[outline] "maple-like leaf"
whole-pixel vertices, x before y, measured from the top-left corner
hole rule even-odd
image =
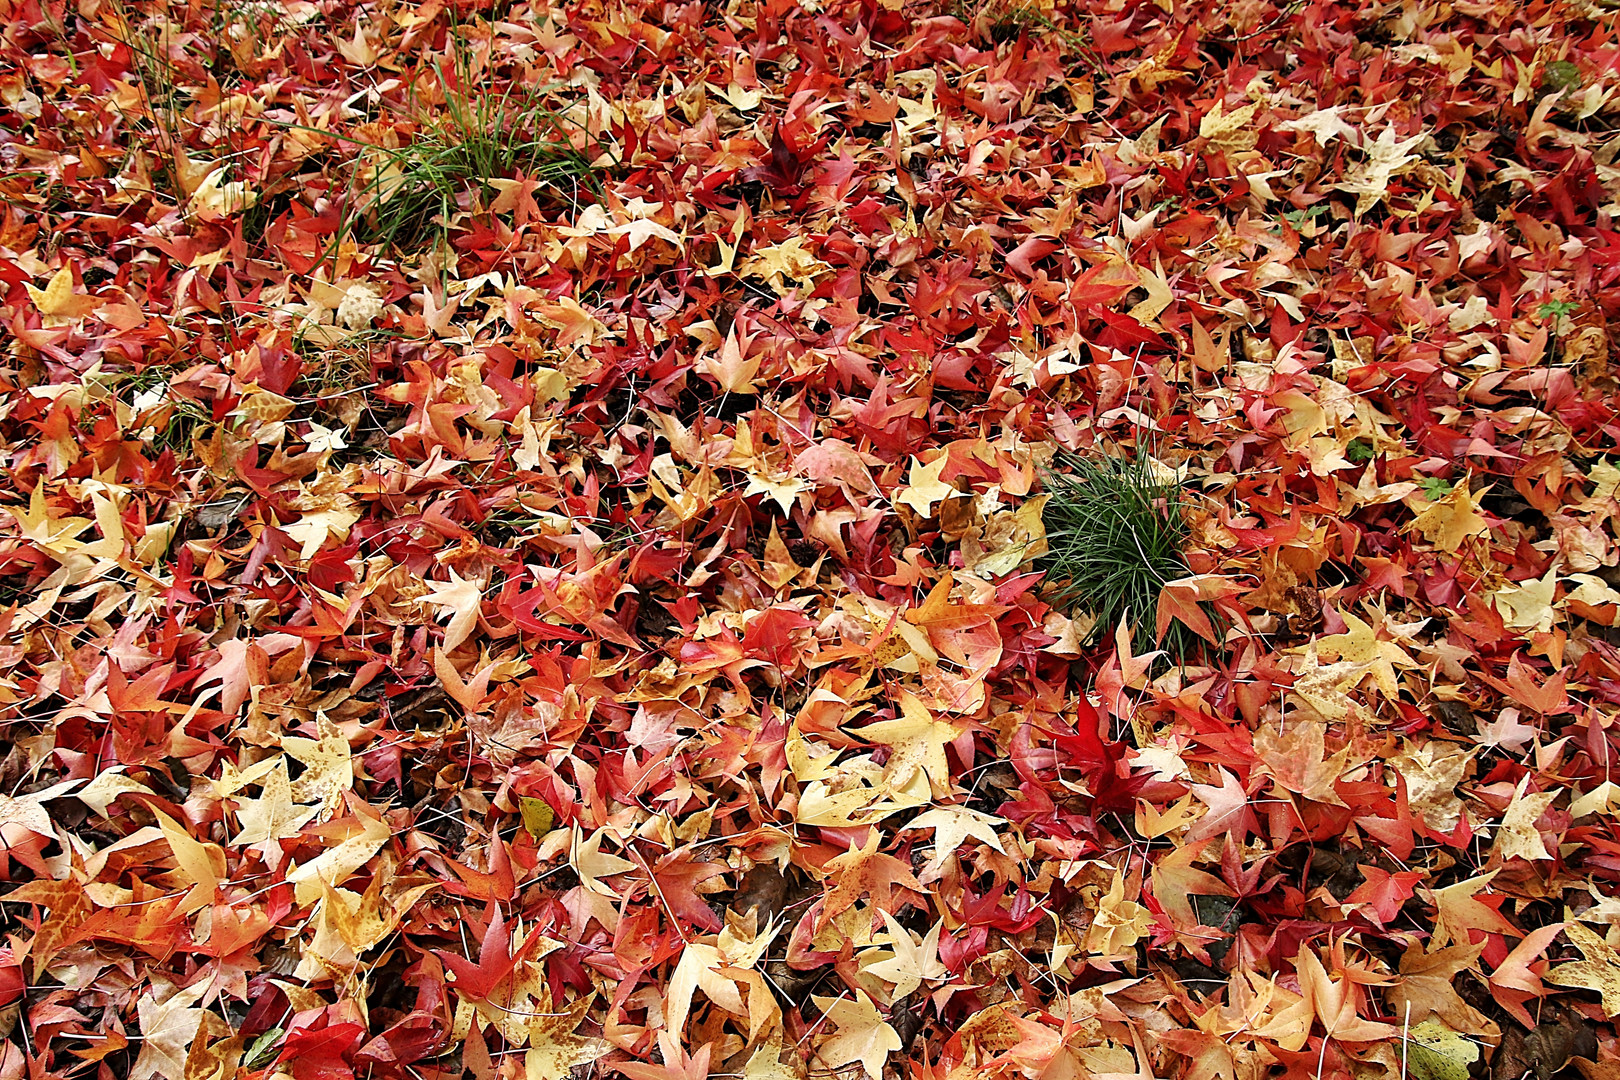
[[[540,935],[537,927],[516,950],[512,950],[512,934],[498,906],[492,904],[489,913],[490,918],[480,946],[478,962],[444,951],[434,953],[456,977],[453,985],[462,996],[475,1000],[488,999],[499,984],[510,976],[524,955],[528,946]]]
[[[1510,753],[1519,753],[1540,734],[1539,729],[1521,722],[1518,709],[1503,709],[1494,720],[1479,725],[1473,740],[1481,745],[1494,748],[1499,747]]]
[[[583,885],[590,890],[606,896],[617,896],[617,894],[600,879],[625,873],[636,868],[635,862],[600,851],[600,847],[607,834],[606,829],[598,829],[586,839],[577,825],[573,829],[569,860],[570,864],[578,874]]]
[[[902,691],[898,695],[902,713],[900,718],[868,724],[855,733],[867,741],[890,747],[890,756],[884,767],[884,785],[889,792],[917,797],[922,800],[947,795],[951,788],[951,778],[944,748],[960,734],[954,725],[935,719],[930,711],[915,695]]]
[[[524,1060],[526,1080],[565,1080],[577,1067],[597,1061],[611,1050],[611,1045],[600,1038],[575,1034],[592,1001],[588,996],[575,1002],[559,1014],[535,1017],[528,1025],[528,1046]]]
[[[437,607],[439,617],[450,616],[440,648],[449,653],[470,636],[478,621],[482,603],[482,588],[478,580],[462,579],[452,567],[449,582],[436,582],[423,599]]]
[[[1195,823],[1185,838],[1188,843],[1201,841],[1222,834],[1233,834],[1240,840],[1256,825],[1248,794],[1233,774],[1217,765],[1216,772],[1221,781],[1220,785],[1196,784],[1191,785],[1192,794],[1208,808],[1204,816]]]
[[[1542,676],[1532,670],[1516,652],[1510,659],[1506,679],[1501,679],[1487,672],[1480,672],[1481,679],[1527,709],[1542,715],[1556,715],[1571,710],[1566,691],[1567,681],[1563,672],[1557,672],[1550,677]]]
[[[162,1077],[166,1080],[188,1080],[185,1068],[191,1044],[211,1014],[195,1005],[209,986],[205,980],[199,980],[184,988],[176,988],[172,984],[156,983],[136,1000],[141,1034],[140,1053],[129,1074],[132,1080],[150,1080],[154,1077]]]
[[[1406,900],[1410,899],[1418,883],[1422,881],[1423,875],[1416,871],[1389,872],[1370,865],[1363,865],[1358,868],[1365,880],[1344,899],[1345,906],[1364,905],[1372,908],[1372,915],[1381,923],[1388,923],[1398,916]]]
[[[878,829],[870,829],[864,843],[858,846],[852,843],[849,850],[829,860],[826,865],[832,884],[823,901],[823,915],[830,919],[852,906],[864,893],[878,909],[890,908],[892,891],[897,887],[920,893],[922,886],[912,874],[909,863],[877,850],[882,837]]]
[[[719,946],[689,941],[682,951],[681,957],[670,977],[665,998],[665,1018],[670,1031],[684,1031],[694,992],[700,988],[711,1002],[730,1013],[749,1018],[751,1039],[775,1016],[776,1008],[773,997],[760,973],[733,964],[732,959]],[[746,1003],[743,996],[744,989],[747,993]]]
[[[1489,598],[1500,613],[1506,627],[1524,632],[1543,632],[1551,629],[1558,616],[1554,608],[1554,599],[1557,586],[1557,570],[1553,567],[1539,579],[1532,578],[1513,585],[1502,587],[1489,594]]]
[[[1435,932],[1430,948],[1437,948],[1453,941],[1466,945],[1473,941],[1470,931],[1519,935],[1518,931],[1494,908],[1475,899],[1486,889],[1498,873],[1495,869],[1484,874],[1458,882],[1440,889],[1425,890],[1436,908]]]
[[[753,394],[757,392],[754,380],[762,363],[759,358],[745,358],[744,348],[753,338],[740,339],[734,325],[726,335],[717,356],[704,355],[701,368],[714,378],[725,393]]]
[[[1543,860],[1552,859],[1535,824],[1562,792],[1554,791],[1531,794],[1526,791],[1531,778],[1527,774],[1520,782],[1498,828],[1492,850],[1492,857],[1501,859],[1520,858],[1528,860]]]
[[[372,859],[393,834],[390,826],[361,803],[359,808],[349,829],[349,835],[311,860],[295,867],[287,875],[287,881],[295,886],[294,899],[301,904],[312,903],[322,895],[322,884],[339,885]]]
[[[1116,870],[1108,892],[1099,899],[1092,923],[1087,929],[1083,944],[1087,951],[1104,959],[1127,957],[1138,941],[1150,931],[1154,922],[1152,914],[1142,905],[1124,899],[1125,882],[1124,874]]]
[[[1471,1006],[1455,990],[1463,972],[1475,972],[1484,944],[1472,946],[1468,942],[1447,946],[1430,941],[1429,950],[1417,942],[1410,943],[1401,957],[1400,978],[1384,992],[1388,1005],[1403,1022],[1422,1023],[1430,1017],[1438,1017],[1456,1030],[1488,1035],[1496,1032],[1495,1024]]]
[[[701,897],[702,892],[721,891],[721,883],[714,880],[728,873],[727,865],[694,861],[690,848],[668,854],[650,868],[657,894],[673,916],[684,924],[710,931],[721,930],[721,920]]]
[[[345,794],[351,790],[354,782],[353,755],[347,739],[339,728],[323,713],[317,713],[316,724],[319,740],[290,736],[282,737],[284,751],[304,766],[304,771],[289,785],[289,798],[300,803],[314,802],[322,815],[329,814],[342,805]]]
[[[0,795],[0,867],[6,866],[5,859],[14,857],[43,877],[49,878],[52,872],[43,860],[42,854],[46,846],[55,840],[56,831],[51,814],[44,804],[79,787],[82,781],[68,780],[25,796]]]
[[[243,846],[260,852],[268,865],[277,866],[282,858],[281,840],[297,836],[300,829],[320,811],[320,806],[302,806],[295,803],[285,758],[272,759],[274,767],[263,779],[261,790],[257,798],[238,797],[234,800],[239,830],[231,839],[232,846]]]
[[[997,825],[1006,825],[1004,820],[964,806],[945,806],[929,809],[906,823],[905,829],[931,829],[934,833],[934,844],[931,856],[921,871],[921,877],[928,878],[937,874],[968,838],[982,841],[996,851],[1005,853],[996,829]]]
[[[1600,995],[1604,1013],[1611,1017],[1620,1016],[1620,954],[1607,944],[1604,939],[1580,922],[1566,924],[1565,931],[1570,940],[1582,952],[1584,959],[1561,964],[1550,969],[1545,979],[1557,985],[1597,991]]]
[[[1489,522],[1477,512],[1478,503],[1467,482],[1457,483],[1447,495],[1422,506],[1408,528],[1419,533],[1446,553],[1456,553],[1468,538],[1488,535],[1490,530]]]
[[[1364,215],[1378,202],[1386,198],[1390,181],[1415,167],[1418,156],[1410,151],[1429,136],[1422,132],[1403,140],[1397,137],[1394,126],[1390,125],[1381,132],[1376,140],[1365,144],[1367,159],[1353,168],[1348,179],[1334,186],[1357,194],[1356,216]]]
[[[805,246],[806,237],[795,236],[782,243],[757,249],[739,266],[739,272],[765,279],[779,295],[785,295],[788,288],[787,281],[794,281],[802,288],[812,288],[817,278],[832,272],[832,267],[814,256]]]
[[[1329,1038],[1355,1042],[1371,1042],[1393,1037],[1399,1030],[1388,1024],[1368,1020],[1357,1014],[1355,984],[1348,976],[1333,980],[1313,950],[1304,948],[1295,959],[1296,969],[1304,995]]]
[[[916,939],[884,908],[879,913],[887,927],[890,956],[861,964],[861,970],[894,984],[893,997],[897,999],[908,996],[923,983],[945,979],[950,973],[939,960],[938,949],[943,923],[936,923],[922,939]]]
[[[1152,894],[1168,918],[1171,928],[1186,936],[1184,940],[1190,949],[1203,950],[1194,931],[1201,924],[1190,899],[1195,895],[1216,896],[1233,896],[1233,889],[1219,878],[1193,867],[1192,863],[1208,844],[1204,841],[1180,845],[1155,863],[1151,870]]]
[[[784,1048],[782,1039],[779,1035],[760,1044],[750,1057],[744,1067],[743,1080],[800,1080],[800,1073],[782,1062],[781,1058]]]
[[[959,494],[953,485],[942,480],[942,472],[949,462],[949,454],[941,453],[925,465],[916,456],[912,457],[908,481],[901,494],[897,495],[895,501],[907,505],[924,517],[930,516],[936,503]]]
[[[1346,805],[1334,789],[1334,782],[1350,767],[1349,747],[1342,748],[1330,757],[1325,754],[1325,724],[1306,721],[1289,724],[1285,730],[1269,725],[1263,726],[1254,737],[1255,751],[1280,786],[1317,802],[1340,806]]]
[[[1568,924],[1555,922],[1531,931],[1496,967],[1489,976],[1495,1001],[1506,1009],[1526,1028],[1533,1028],[1536,1024],[1523,1003],[1529,999],[1545,997],[1548,992],[1543,982],[1545,964],[1537,963],[1550,943]]]
[[[25,282],[25,287],[35,307],[44,318],[46,326],[56,326],[69,324],[91,313],[104,302],[96,297],[74,293],[72,268],[65,263],[51,278],[43,290]]]
[[[872,999],[860,991],[855,991],[853,998],[832,999],[818,996],[813,999],[831,1025],[836,1028],[836,1033],[820,1040],[816,1046],[816,1056],[833,1070],[859,1061],[870,1080],[882,1080],[884,1067],[890,1053],[903,1047],[898,1033],[881,1015]]]
[[[180,909],[182,913],[188,914],[212,903],[215,891],[226,874],[226,859],[224,851],[216,845],[203,843],[195,838],[178,822],[160,811],[154,811],[161,831],[170,846],[181,875],[192,882],[192,887]]]
[[[663,1065],[651,1065],[638,1062],[622,1062],[615,1064],[616,1070],[635,1080],[706,1080],[711,1074],[710,1063],[713,1050],[713,1043],[705,1043],[694,1052],[688,1053],[673,1033],[662,1029],[657,1034],[656,1040],[663,1061]]]

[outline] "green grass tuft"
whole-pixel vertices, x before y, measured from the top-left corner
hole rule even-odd
[[[1182,552],[1187,535],[1180,484],[1156,481],[1145,457],[1085,457],[1067,453],[1055,460],[1044,481],[1051,496],[1042,513],[1050,550],[1040,559],[1050,598],[1060,606],[1076,608],[1095,617],[1092,639],[1112,633],[1123,616],[1135,630],[1133,647],[1138,654],[1162,647],[1178,660],[1196,651],[1200,638],[1178,620],[1171,621],[1163,641],[1155,641],[1154,629],[1161,586],[1190,574]]]
[[[450,92],[443,106],[432,110],[417,139],[398,149],[370,145],[371,168],[360,192],[359,209],[351,224],[358,240],[397,247],[420,245],[432,238],[469,195],[477,197],[494,188],[489,181],[515,179],[520,175],[538,181],[543,194],[572,200],[598,191],[600,184],[589,157],[573,146],[565,120],[538,100],[547,87],[509,88],[498,96]],[[441,86],[449,82],[440,71]]]

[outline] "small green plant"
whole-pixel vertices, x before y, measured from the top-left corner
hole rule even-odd
[[[170,54],[179,36],[173,24],[164,18],[154,18],[149,25],[139,25],[134,14],[122,0],[115,0],[111,6],[115,19],[114,41],[130,49],[135,84],[144,107],[144,115],[126,118],[151,144],[156,153],[158,167],[166,174],[172,194],[179,199],[182,186],[183,139],[180,129],[185,93],[178,81],[178,70]]]
[[[1049,552],[1040,560],[1053,602],[1082,609],[1095,617],[1093,636],[1110,633],[1123,616],[1135,627],[1135,647],[1139,653],[1162,647],[1179,659],[1193,653],[1199,638],[1178,620],[1169,624],[1163,641],[1155,641],[1155,624],[1161,587],[1190,573],[1182,551],[1187,535],[1181,485],[1154,477],[1147,457],[1060,455],[1044,478],[1050,496],[1043,513]]]
[[[444,106],[424,110],[418,137],[398,149],[364,142],[370,164],[364,175],[351,228],[360,241],[400,247],[426,242],[466,198],[496,186],[490,182],[522,176],[538,183],[540,191],[574,197],[598,187],[591,159],[575,147],[568,135],[568,122],[541,100],[549,86],[521,86],[514,80],[500,94],[482,94],[466,89],[475,83],[464,41],[456,37],[453,78],[435,63],[438,84],[445,88]]]
[[[953,0],[950,13],[999,44],[1015,40],[1023,33],[1051,35],[1067,47],[1081,54],[1095,70],[1104,70],[1104,64],[1083,35],[1057,24],[1035,0]]]
[[[1421,485],[1426,497],[1431,501],[1438,501],[1449,495],[1454,488],[1454,484],[1449,480],[1439,477],[1430,476],[1422,478]]]
[[[294,331],[292,346],[303,361],[302,389],[321,399],[369,383],[372,376],[372,350],[404,335],[390,327],[371,327],[342,334],[334,340],[322,339],[310,332],[317,327],[303,326]]]
[[[1579,67],[1573,62],[1565,60],[1556,60],[1546,64],[1542,72],[1541,85],[1551,91],[1558,92],[1582,88],[1583,80]]]
[[[1362,464],[1372,460],[1376,457],[1376,452],[1371,442],[1366,439],[1358,438],[1353,440],[1346,446],[1346,456],[1349,461],[1356,464]]]
[[[1325,203],[1318,203],[1313,205],[1283,212],[1282,217],[1297,231],[1301,231],[1308,222],[1313,222],[1319,216],[1329,211],[1330,207]]]
[[[1538,318],[1544,321],[1551,317],[1555,323],[1560,323],[1566,318],[1580,308],[1579,302],[1572,300],[1549,300],[1542,303],[1538,309]]]

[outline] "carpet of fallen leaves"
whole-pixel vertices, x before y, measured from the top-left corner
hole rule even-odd
[[[1609,362],[1620,325],[1620,38],[1604,3],[1109,0],[1051,7],[934,7],[924,0],[591,0],[549,9],[523,4],[8,0],[0,5],[0,455],[7,479],[0,536],[1,1078],[523,1078],[1132,1078],[1620,1076],[1620,788],[1612,779],[1620,746],[1620,411]],[[1183,666],[1041,598],[1041,470],[1060,451],[1145,454],[1188,485],[1189,572],[1132,623],[1185,622],[1211,641]],[[543,102],[595,168],[570,184],[518,173],[474,178],[435,224],[396,244],[366,242],[383,172],[453,104],[494,95]]]

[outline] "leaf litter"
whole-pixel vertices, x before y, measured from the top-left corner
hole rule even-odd
[[[674,1077],[1442,1077],[1620,1069],[1615,767],[1620,591],[1613,344],[1620,329],[1620,38],[1604,0],[1521,3],[805,3],[496,5],[21,0],[7,8],[0,69],[0,420],[9,484],[0,521],[1,1077]],[[1173,511],[1147,578],[1078,521],[1101,566],[1084,589],[1047,538],[1066,477],[1130,462]]]

